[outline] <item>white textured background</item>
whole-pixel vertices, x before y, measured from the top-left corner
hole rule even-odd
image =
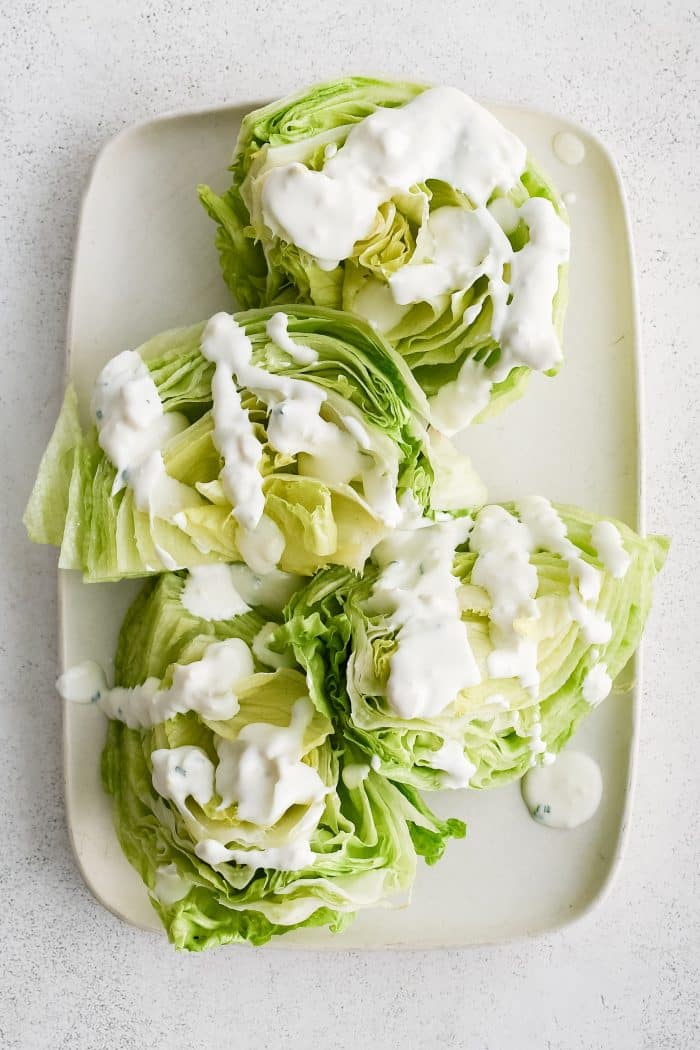
[[[697,84],[700,22],[684,2],[617,4],[602,0],[570,5],[494,0],[490,3],[307,0],[209,1],[203,4],[7,0],[0,16],[0,305],[0,502],[2,518],[0,656],[3,700],[0,715],[0,1048],[18,1048],[157,1048],[440,1047],[523,1050],[596,1048],[689,1050],[700,1045],[700,770],[698,765],[700,612],[700,407]],[[452,82],[479,96],[538,105],[579,121],[603,138],[618,160],[629,197],[638,260],[647,405],[647,490],[649,529],[673,534],[673,544],[647,634],[644,711],[635,813],[627,856],[612,895],[592,917],[552,938],[495,949],[444,953],[312,954],[224,951],[201,957],[178,956],[162,941],[121,924],[90,897],[72,863],[62,805],[59,703],[52,690],[56,657],[55,553],[28,545],[18,521],[61,398],[64,329],[72,246],[80,195],[98,147],[125,124],[166,110],[281,94],[308,81],[354,70]]]

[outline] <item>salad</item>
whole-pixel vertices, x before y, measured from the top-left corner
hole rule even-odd
[[[468,832],[461,819],[436,815],[432,792],[444,791],[441,813],[464,791],[485,790],[522,777],[528,806],[538,820],[548,769],[583,771],[600,795],[596,763],[561,752],[583,719],[605,700],[639,644],[669,541],[640,535],[622,522],[524,493],[507,503],[489,502],[487,487],[450,437],[522,397],[532,371],[553,375],[561,365],[570,229],[561,197],[516,136],[457,89],[353,77],[322,84],[248,114],[235,147],[231,186],[222,196],[200,185],[199,196],[212,218],[223,277],[238,308],[123,349],[98,374],[89,406],[69,387],[24,516],[30,539],[59,547],[59,568],[80,572],[86,583],[144,579],[124,619],[110,670],[91,660],[65,670],[56,686],[66,702],[96,705],[106,716],[101,781],[111,801],[116,834],[175,947],[195,951],[238,941],[259,946],[288,931],[321,926],[340,933],[360,910],[408,904],[419,866],[434,864]],[[543,823],[569,827],[592,816],[598,801],[580,796],[576,814],[548,811]],[[464,863],[480,844],[466,839]]]

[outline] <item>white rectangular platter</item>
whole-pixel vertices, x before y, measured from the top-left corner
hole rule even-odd
[[[532,491],[642,525],[636,308],[632,257],[624,198],[614,163],[594,137],[554,116],[516,107],[492,106],[496,115],[521,138],[564,193],[576,195],[570,206],[573,245],[565,364],[557,379],[534,376],[526,397],[499,418],[458,438],[489,485],[491,499],[514,499]],[[242,116],[253,104],[168,116],[128,128],[106,145],[96,162],[83,206],[76,249],[68,333],[68,369],[85,409],[95,375],[109,357],[163,329],[191,323],[232,305],[218,272],[213,226],[197,202],[196,185],[204,181],[221,190],[227,185],[227,167]],[[279,940],[277,945],[343,948],[462,946],[507,940],[551,930],[579,917],[604,895],[621,857],[629,815],[639,698],[639,661],[624,683],[581,729],[575,745],[599,761],[605,782],[603,801],[593,820],[573,831],[555,831],[536,824],[527,814],[517,783],[488,793],[444,793],[435,808],[468,821],[468,839],[451,844],[437,868],[421,870],[410,907],[365,913],[340,937],[321,930],[300,931]],[[98,769],[106,722],[97,708],[67,704],[64,714],[66,807],[79,869],[93,894],[117,916],[152,931],[160,928],[142,883],[122,855],[113,830],[109,803],[101,789]],[[60,583],[63,666],[91,657],[109,667],[121,618],[138,585],[84,585],[76,573],[61,573]],[[573,131],[585,145],[585,158],[574,167],[559,162],[552,149],[553,137],[562,130]]]

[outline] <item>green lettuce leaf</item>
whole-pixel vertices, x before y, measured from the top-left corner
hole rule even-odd
[[[60,546],[63,541],[70,496],[71,480],[73,476],[77,449],[82,445],[83,437],[78,414],[77,398],[73,388],[69,386],[49,444],[41,460],[38,478],[25,511],[23,520],[29,536],[33,542]]]

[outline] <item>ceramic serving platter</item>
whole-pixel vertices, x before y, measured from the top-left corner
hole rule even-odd
[[[500,417],[457,438],[489,485],[492,500],[513,499],[534,492],[620,518],[639,528],[643,527],[636,306],[632,255],[623,193],[613,160],[594,136],[558,117],[522,108],[497,105],[489,107],[524,142],[571,202],[572,256],[564,367],[556,379],[534,376],[526,397]],[[340,948],[463,946],[503,941],[553,930],[581,916],[604,895],[620,862],[629,820],[640,689],[638,659],[608,701],[595,711],[577,735],[576,746],[599,761],[604,779],[603,801],[593,820],[573,831],[549,830],[530,819],[517,784],[484,793],[453,792],[431,799],[441,813],[463,817],[469,825],[468,839],[451,844],[437,868],[421,870],[410,907],[365,913],[340,937],[321,930],[301,931],[280,939],[277,945]],[[164,329],[194,322],[232,305],[218,272],[213,225],[199,206],[195,186],[202,181],[222,190],[228,183],[226,169],[242,117],[252,103],[167,116],[128,128],[106,145],[96,162],[84,200],[76,248],[68,332],[68,371],[85,411],[94,377],[109,357]],[[120,852],[98,774],[106,722],[98,708],[67,704],[64,712],[66,805],[73,846],[82,875],[94,895],[118,917],[151,931],[160,929],[142,883]],[[90,657],[110,667],[120,620],[139,585],[84,585],[76,572],[59,574],[63,667]],[[574,133],[586,148],[582,162],[563,164],[553,149],[554,136],[563,131]]]

